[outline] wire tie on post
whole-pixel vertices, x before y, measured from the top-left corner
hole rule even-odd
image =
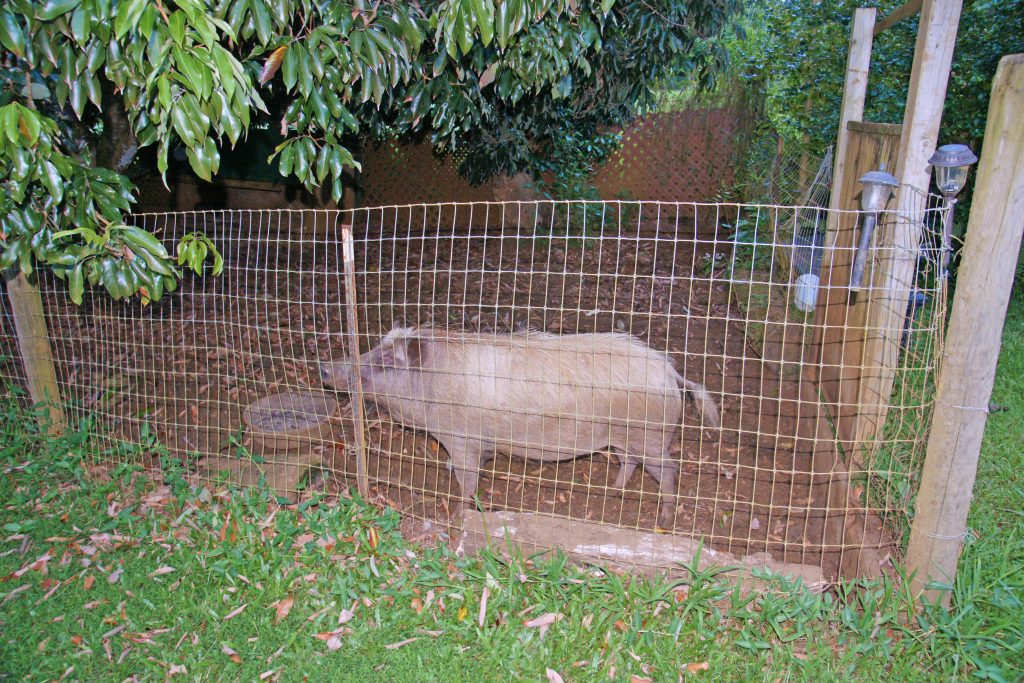
[[[949,402],[936,399],[936,403],[951,408],[971,412],[982,412],[987,414],[991,412],[989,406],[980,407],[976,406],[967,406],[954,404]]]
[[[930,539],[943,541],[966,540],[970,533],[969,529],[965,529],[964,531],[958,534],[949,535],[935,534],[922,530],[913,531],[912,533],[916,533]]]

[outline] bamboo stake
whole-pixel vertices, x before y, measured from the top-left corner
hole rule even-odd
[[[358,340],[358,323],[354,255],[354,243],[351,224],[341,225],[343,237],[343,256],[345,275],[346,303],[350,359],[354,369],[355,387],[352,404],[356,453],[356,467],[357,489],[364,498],[368,497],[369,491],[364,425],[364,400],[360,369],[360,356]]]
[[[927,589],[930,582],[953,583],[962,546],[1008,303],[1024,225],[1024,127],[1019,124],[1020,111],[1024,111],[1024,53],[1002,58],[994,80],[986,130],[950,323],[937,388],[932,423],[907,558],[907,568],[915,572],[911,585],[915,594],[925,592],[933,600],[941,593]],[[942,596],[947,606],[950,596],[948,592]]]
[[[52,435],[62,434],[66,426],[66,418],[60,404],[60,397],[41,297],[38,287],[20,271],[7,276],[6,283],[17,335],[20,352],[29,386],[29,392],[34,404],[44,406],[44,410],[39,419],[41,425]]]

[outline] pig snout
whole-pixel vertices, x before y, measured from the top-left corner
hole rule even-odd
[[[339,362],[337,363],[322,363],[320,366],[320,375],[322,383],[328,387],[340,391],[349,391],[351,373],[352,369],[350,364],[346,362]]]

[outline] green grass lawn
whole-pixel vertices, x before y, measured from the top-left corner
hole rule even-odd
[[[159,482],[130,464],[111,471],[91,466],[95,447],[82,429],[56,441],[38,436],[25,416],[10,406],[0,417],[0,679],[105,681],[144,680],[634,681],[725,680],[943,680],[978,677],[1015,681],[1024,677],[1024,487],[1020,473],[1024,464],[1024,306],[1019,298],[1012,307],[993,402],[1007,409],[990,415],[970,523],[973,533],[964,555],[951,613],[931,606],[916,610],[895,582],[841,587],[822,597],[772,578],[774,590],[746,596],[710,574],[694,573],[684,585],[655,584],[629,576],[575,568],[560,560],[459,559],[446,550],[408,546],[397,531],[397,514],[350,499],[280,507],[266,491],[195,491],[170,467]]]

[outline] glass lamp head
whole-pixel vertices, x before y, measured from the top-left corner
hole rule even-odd
[[[948,198],[953,197],[960,193],[966,183],[969,167],[979,160],[967,145],[957,144],[940,146],[928,161],[934,167],[936,184],[942,194]]]
[[[863,211],[872,212],[881,211],[890,198],[897,185],[896,178],[890,174],[883,171],[870,171],[859,179],[862,186],[861,199],[860,203]]]

